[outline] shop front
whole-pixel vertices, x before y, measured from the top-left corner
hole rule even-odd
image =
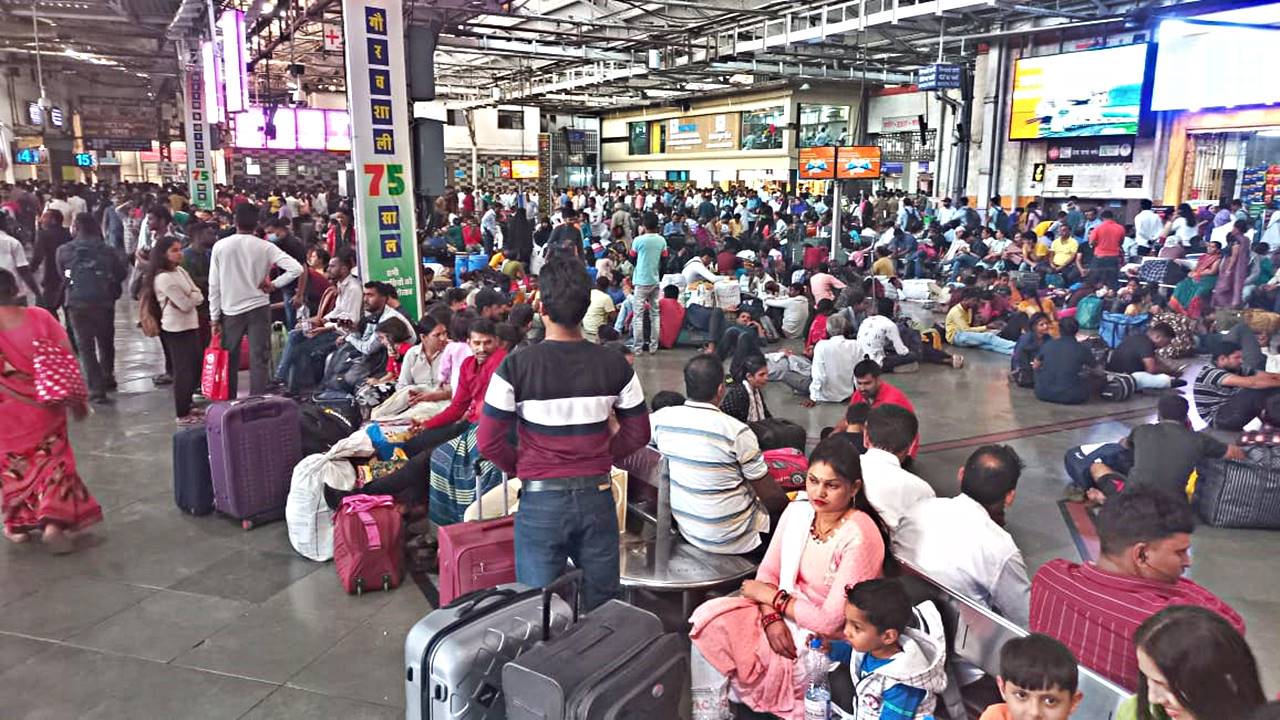
[[[1244,201],[1251,215],[1260,218],[1265,208],[1273,206],[1280,189],[1280,108],[1256,108],[1232,111],[1181,113],[1171,123],[1169,145],[1169,164],[1164,191],[1164,203],[1190,202],[1194,205],[1217,204],[1220,200],[1238,198]]]

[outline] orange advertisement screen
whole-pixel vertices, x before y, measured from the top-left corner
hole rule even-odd
[[[837,148],[836,176],[840,179],[877,179],[881,177],[881,148],[877,146],[848,146]]]
[[[835,147],[810,147],[799,149],[799,179],[804,180],[822,180],[835,179]]]

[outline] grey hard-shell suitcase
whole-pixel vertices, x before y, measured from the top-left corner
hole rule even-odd
[[[591,611],[565,633],[553,636],[544,630],[545,640],[507,664],[502,673],[508,720],[688,720],[691,716],[689,651],[679,634],[664,634],[660,620],[654,614],[614,599]]]
[[[410,631],[405,642],[406,720],[502,720],[506,715],[502,686],[502,669],[505,664],[534,645],[543,635],[544,612],[543,590],[512,583],[463,595],[419,621]],[[550,624],[560,633],[572,623],[574,610],[557,596],[550,595]]]

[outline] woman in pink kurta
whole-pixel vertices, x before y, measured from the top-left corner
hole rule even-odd
[[[863,488],[859,456],[855,447],[845,439],[834,435],[820,443],[810,457],[805,500],[794,501],[783,513],[755,579],[744,581],[741,596],[712,599],[699,607],[691,618],[694,720],[730,718],[730,688],[735,698],[758,712],[768,712],[789,720],[803,717],[804,676],[800,665],[809,636],[838,637],[843,627],[846,587],[896,571],[894,560],[885,550],[889,547],[887,527],[867,500]]]
[[[80,479],[67,435],[68,409],[82,417],[87,410],[82,401],[71,407],[61,404],[46,404],[39,401],[35,386],[34,347],[37,340],[50,341],[69,351],[71,343],[59,322],[44,309],[23,307],[17,302],[15,276],[0,269],[0,417],[5,418],[0,424],[0,514],[3,518],[3,535],[12,542],[25,542],[35,532],[57,553],[73,549],[69,534],[102,520],[102,510]]]

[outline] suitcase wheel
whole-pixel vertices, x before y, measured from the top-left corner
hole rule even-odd
[[[242,528],[247,531],[253,529],[254,525],[253,520],[245,519],[241,521]]]
[[[364,581],[362,577],[356,578],[355,587],[356,595],[360,596],[364,593]]]
[[[387,574],[383,574],[382,579],[382,590],[387,593],[390,589],[390,576]]]

